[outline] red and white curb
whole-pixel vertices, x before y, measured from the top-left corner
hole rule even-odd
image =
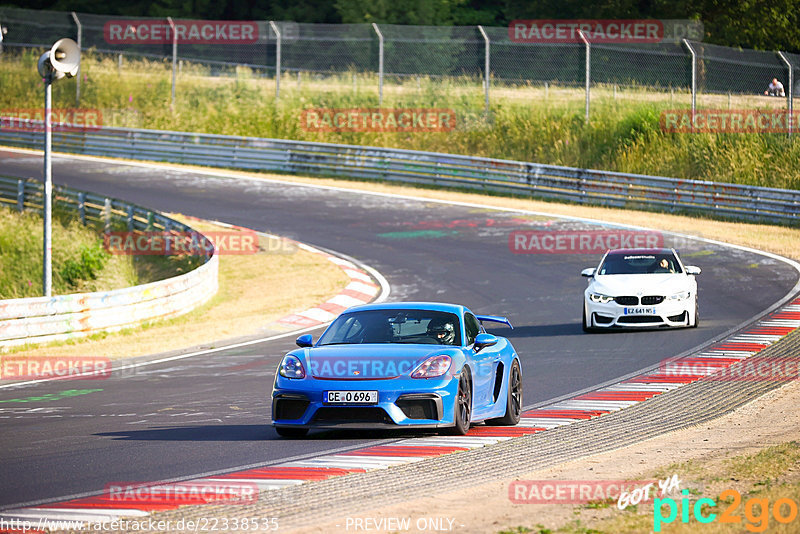
[[[277,465],[200,478],[177,483],[186,486],[196,485],[203,487],[218,485],[217,494],[166,499],[162,498],[116,498],[106,494],[2,512],[1,517],[32,519],[45,517],[50,520],[79,520],[89,522],[106,522],[123,517],[143,517],[152,512],[177,508],[186,505],[219,503],[230,496],[230,488],[239,483],[257,487],[259,491],[268,491],[354,473],[387,468],[490,445],[516,437],[539,432],[620,410],[684,385],[703,379],[756,354],[800,327],[800,297],[748,328],[712,345],[699,353],[670,361],[670,365],[676,365],[679,372],[657,369],[575,397],[523,412],[520,424],[512,427],[475,426],[464,436],[435,436],[405,439],[396,442],[306,459],[289,461]],[[337,259],[344,268],[359,272],[356,267]],[[368,285],[362,278],[356,283]],[[690,372],[679,371],[685,366]]]
[[[327,253],[310,246],[300,243],[296,243],[297,246],[309,252],[321,255],[339,267],[350,279],[348,285],[337,295],[327,301],[312,308],[290,315],[278,320],[278,323],[284,326],[294,328],[305,328],[322,325],[330,322],[345,310],[353,306],[364,304],[374,301],[381,292],[381,286],[374,283],[371,276],[352,262]]]

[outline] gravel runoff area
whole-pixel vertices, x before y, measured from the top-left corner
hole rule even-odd
[[[262,493],[254,504],[193,506],[152,514],[153,521],[171,520],[173,524],[180,519],[198,521],[205,518],[277,517],[279,531],[312,529],[344,515],[353,516],[369,511],[426,498],[432,502],[445,493],[472,488],[495,481],[514,478],[571,461],[629,446],[671,432],[695,426],[727,414],[786,383],[767,380],[719,380],[707,379],[692,383],[613,413],[535,434],[516,438],[490,446],[438,457],[402,466],[348,475]],[[737,366],[780,363],[800,366],[800,332],[796,332],[755,355],[728,368],[727,372],[735,377]],[[464,525],[452,525],[454,531],[473,530]],[[456,510],[450,510],[449,516],[457,515]],[[724,443],[717,443],[724,450]]]

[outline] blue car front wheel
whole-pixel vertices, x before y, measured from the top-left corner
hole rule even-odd
[[[448,429],[448,433],[454,435],[465,435],[468,431],[470,427],[472,406],[472,388],[468,369],[466,366],[462,371],[459,381],[458,392],[455,399],[454,414],[454,426]]]
[[[514,359],[509,373],[507,393],[506,411],[503,417],[489,420],[487,422],[488,424],[513,426],[519,423],[521,416],[521,411],[523,400],[523,394],[521,370],[518,361]]]

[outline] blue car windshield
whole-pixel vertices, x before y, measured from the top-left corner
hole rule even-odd
[[[658,273],[662,274],[675,273],[681,273],[682,269],[674,254],[670,253],[633,253],[629,254],[608,254],[598,270],[598,274],[603,275],[632,274],[649,274]]]
[[[458,316],[452,313],[428,310],[404,309],[378,309],[345,313],[337,318],[319,339],[318,346],[345,344],[384,343],[400,343],[450,345],[461,346],[461,330]]]

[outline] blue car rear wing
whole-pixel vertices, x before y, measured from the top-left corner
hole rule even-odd
[[[513,328],[510,322],[506,317],[497,316],[481,315],[476,315],[477,319],[482,322],[493,322],[500,323],[508,325],[512,330]]]

